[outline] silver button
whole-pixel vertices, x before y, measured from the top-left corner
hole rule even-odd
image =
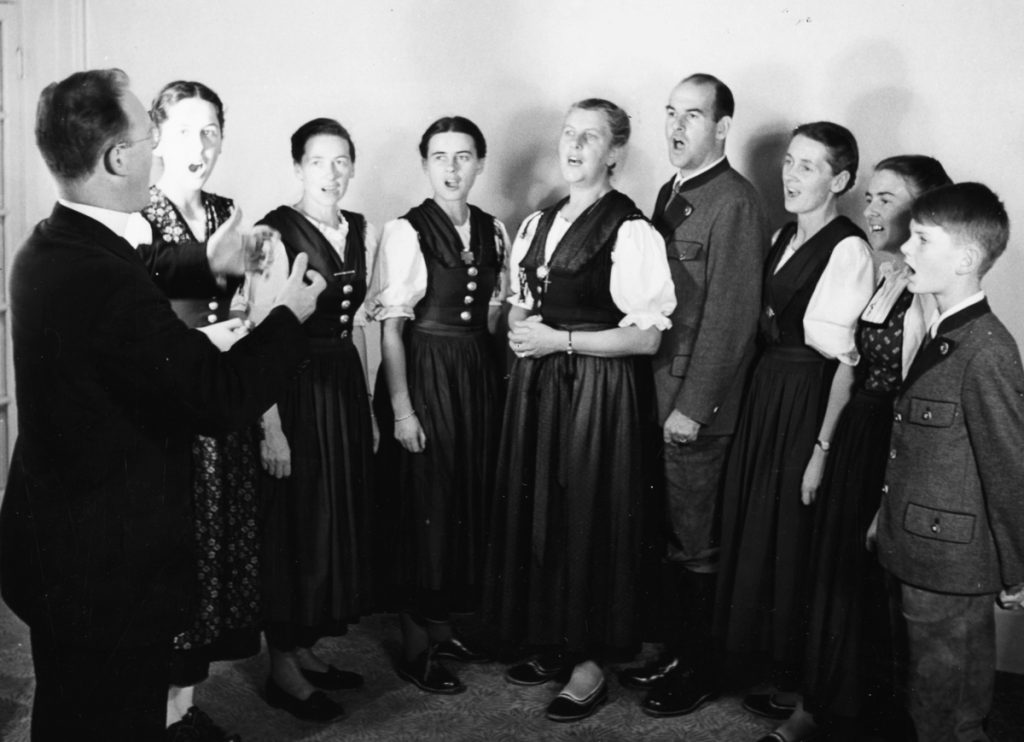
[[[897,456],[896,448],[892,448],[889,453],[889,459],[891,460],[895,460]]]
[[[894,414],[894,421],[898,423],[902,421],[902,415],[899,411]]]
[[[349,323],[350,319],[349,315],[341,315],[339,318],[339,322],[344,325]]]
[[[931,526],[930,529],[932,533],[938,534],[941,530],[940,526],[940,522],[937,518]]]
[[[471,281],[467,283],[467,290],[471,292],[476,290],[478,286],[476,282],[475,281]]]
[[[466,322],[470,321],[472,318],[472,313],[468,311],[464,311],[460,313],[460,319]]]
[[[887,494],[889,491],[889,487],[887,484],[883,484],[881,490],[883,494]]]
[[[218,302],[216,301],[210,301],[207,307],[211,310],[217,310],[219,306]]]
[[[342,287],[342,290],[343,294],[348,295],[353,293],[353,287],[351,284],[347,284]]]
[[[349,335],[350,334],[348,330],[344,330],[339,333],[339,337],[342,339],[347,339]]]
[[[467,269],[467,274],[471,277],[475,277],[478,275],[478,271],[477,267],[473,266],[472,266]]]
[[[922,415],[922,419],[927,420],[931,420],[933,416],[931,410],[925,410]]]
[[[474,302],[474,297],[468,295],[464,297],[464,304],[469,305],[473,304]]]
[[[346,299],[341,302],[341,307],[344,311],[344,309],[349,309],[351,305],[351,301]]]
[[[215,314],[211,314],[207,316],[207,321],[210,323],[215,323],[217,320],[217,315]]]

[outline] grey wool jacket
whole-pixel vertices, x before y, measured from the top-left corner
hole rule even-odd
[[[915,359],[895,404],[893,429],[879,518],[877,541],[881,564],[902,582],[934,592],[954,594],[988,594],[1024,582],[1024,379],[1019,352],[1012,337],[983,300],[943,320],[935,339],[926,344]]]

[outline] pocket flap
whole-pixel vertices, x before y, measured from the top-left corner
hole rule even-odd
[[[675,239],[669,244],[668,251],[668,258],[682,261],[695,260],[701,256],[703,249],[703,243],[697,242]]]
[[[949,542],[966,544],[972,542],[976,517],[968,513],[961,513],[931,508],[909,502],[904,519],[904,529],[913,534],[926,538]]]
[[[910,398],[909,422],[913,424],[931,427],[951,427],[957,415],[958,403],[923,399],[919,398]]]
[[[684,355],[677,355],[673,357],[671,365],[671,375],[680,378],[685,376],[692,356],[689,353]]]

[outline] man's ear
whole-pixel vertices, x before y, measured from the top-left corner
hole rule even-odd
[[[127,169],[127,165],[125,157],[126,148],[118,144],[116,144],[107,148],[103,156],[103,163],[105,171],[112,175],[124,175]]]
[[[724,142],[731,127],[732,117],[730,116],[723,116],[716,122],[715,129],[715,134],[716,140]]]

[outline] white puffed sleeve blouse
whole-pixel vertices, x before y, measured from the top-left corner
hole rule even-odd
[[[401,317],[411,319],[415,318],[414,307],[426,295],[428,277],[426,264],[419,242],[419,234],[405,218],[398,218],[385,224],[366,304],[368,314],[377,321]],[[491,306],[500,306],[508,293],[508,251],[509,239],[504,224],[495,217],[496,243],[500,265],[499,276],[490,300]],[[454,225],[465,249],[469,249],[471,238],[471,219],[462,225]]]
[[[653,327],[663,331],[672,325],[668,317],[675,308],[676,299],[663,238],[649,222],[641,219],[626,220],[619,228],[612,256],[612,266],[609,286],[612,299],[624,316],[618,326],[635,326],[641,329]],[[528,251],[540,219],[540,211],[527,216],[513,245],[510,276],[510,303],[529,311],[534,310],[535,300],[528,288],[520,285],[518,266]],[[560,215],[553,222],[545,243],[545,262],[549,262],[559,242],[572,224]]]

